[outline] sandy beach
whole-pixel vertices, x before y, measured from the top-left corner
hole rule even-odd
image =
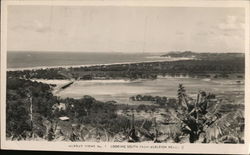
[[[130,62],[116,63],[112,63],[96,64],[92,64],[76,65],[72,65],[56,66],[43,66],[33,67],[17,68],[7,68],[7,71],[15,71],[32,70],[47,69],[58,68],[66,68],[64,69],[73,68],[85,67],[98,66],[107,66],[114,65],[131,64],[143,63],[158,62],[172,61],[187,60],[192,60],[195,58],[189,58],[185,57],[179,58],[163,57],[161,57],[165,60],[152,60],[146,61]]]

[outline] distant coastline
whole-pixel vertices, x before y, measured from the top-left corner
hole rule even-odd
[[[17,71],[32,70],[47,69],[51,69],[56,68],[54,69],[61,68],[66,68],[64,69],[73,68],[83,67],[100,66],[107,66],[114,65],[131,64],[143,63],[158,62],[164,62],[171,61],[188,60],[193,60],[196,58],[182,57],[177,58],[167,57],[160,57],[159,55],[159,58],[163,58],[166,60],[152,60],[146,61],[130,62],[126,62],[110,63],[96,64],[92,64],[76,65],[70,65],[54,66],[44,66],[32,67],[16,68],[7,68],[7,71]]]

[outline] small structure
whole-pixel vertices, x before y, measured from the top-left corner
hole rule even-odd
[[[58,111],[65,111],[66,109],[66,104],[64,103],[57,103],[52,106],[52,111],[56,111],[54,110],[58,109]]]
[[[65,116],[61,117],[58,118],[63,121],[68,121],[69,119],[69,117]]]
[[[59,109],[59,111],[66,110],[66,104],[64,103],[59,103],[58,107]]]

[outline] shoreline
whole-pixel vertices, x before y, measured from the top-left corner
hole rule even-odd
[[[5,70],[10,71],[17,71],[32,70],[49,69],[55,69],[62,68],[66,69],[71,68],[88,67],[97,66],[108,66],[115,65],[132,64],[145,63],[162,62],[167,62],[183,60],[195,60],[195,58],[181,57],[183,58],[169,58],[168,56],[168,60],[152,60],[146,61],[130,62],[125,62],[111,63],[97,64],[93,64],[77,65],[70,65],[54,66],[44,66],[32,67],[16,68],[8,68]]]

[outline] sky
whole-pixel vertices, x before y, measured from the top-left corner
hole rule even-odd
[[[77,52],[152,52],[184,51],[189,50],[197,52],[244,52],[244,38],[245,33],[244,28],[245,18],[244,9],[240,8],[212,8],[207,7],[203,8],[196,7],[137,7],[105,6],[8,6],[7,47],[8,51],[54,51]]]

